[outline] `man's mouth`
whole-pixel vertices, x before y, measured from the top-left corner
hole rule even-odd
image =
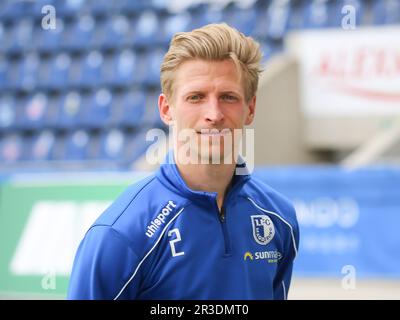
[[[227,128],[222,129],[218,129],[212,128],[214,129],[204,129],[196,130],[196,133],[201,135],[202,136],[209,136],[214,137],[221,136],[219,137],[225,136],[231,133],[231,130]]]

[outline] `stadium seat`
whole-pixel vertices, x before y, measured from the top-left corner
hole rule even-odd
[[[62,16],[68,17],[72,17],[76,16],[85,9],[86,4],[86,0],[57,0],[54,4],[55,7],[58,13]]]
[[[56,117],[56,121],[57,127],[62,128],[74,128],[78,127],[80,117],[82,112],[83,104],[83,99],[82,94],[76,91],[71,91],[62,95],[59,101],[60,104],[58,116]]]
[[[181,32],[188,31],[191,27],[191,17],[189,13],[187,12],[182,12],[175,14],[171,14],[166,17],[163,22],[163,27],[161,31],[163,33],[162,40],[162,44],[164,45],[168,45],[173,35],[177,32]]]
[[[24,158],[28,161],[47,161],[53,159],[53,151],[55,144],[56,139],[53,131],[45,130],[35,134],[31,138],[30,136],[29,142],[25,143],[25,147],[26,153]]]
[[[96,47],[99,47],[103,50],[114,50],[120,47],[124,46],[128,46],[132,44],[133,40],[133,33],[132,29],[131,22],[126,16],[122,15],[116,15],[114,16],[110,16],[102,25],[103,30],[100,34],[98,39],[96,39]]]
[[[146,95],[144,91],[136,88],[119,94],[118,98],[114,100],[115,102],[113,105],[111,124],[120,126],[125,127],[138,127],[142,123],[142,119],[144,114],[145,107]]]
[[[82,114],[81,123],[87,128],[100,128],[104,127],[109,124],[111,116],[111,111],[113,96],[111,92],[108,89],[102,88],[92,93],[87,99],[87,102],[84,107]]]
[[[76,73],[73,74],[71,79],[72,85],[76,86],[93,88],[97,86],[102,83],[103,67],[103,55],[100,51],[94,50],[87,53],[80,58],[79,68]]]
[[[122,12],[126,14],[131,15],[143,12],[144,11],[152,8],[152,6],[151,1],[133,0],[120,0],[115,3],[115,8],[117,12]]]
[[[112,130],[102,132],[100,136],[100,149],[99,158],[105,160],[117,160],[121,158],[124,150],[126,146],[125,145],[126,138],[123,131],[116,129],[110,129]]]
[[[65,27],[64,21],[60,18],[56,18],[56,29],[43,29],[39,24],[34,30],[34,44],[39,51],[47,53],[57,52],[65,42],[63,38]]]
[[[153,11],[147,10],[140,14],[134,27],[134,36],[133,45],[140,47],[152,46],[156,44],[160,40],[158,36],[160,28],[159,24],[159,20],[157,14]]]
[[[9,130],[15,128],[16,118],[16,107],[15,98],[11,95],[3,95],[5,96],[0,96],[0,130],[3,131]]]
[[[289,24],[290,12],[291,8],[289,0],[273,0],[268,7],[267,12],[266,27],[267,35],[270,39],[275,40],[282,40],[285,34],[288,29]]]
[[[40,79],[39,85],[47,88],[54,89],[64,89],[68,86],[70,75],[70,70],[72,62],[71,56],[66,53],[61,52],[54,56],[49,60],[43,61],[43,68],[41,69],[42,75],[39,79]]]
[[[26,101],[24,105],[22,105],[22,111],[20,115],[19,124],[22,128],[27,129],[39,129],[43,128],[45,121],[46,114],[48,106],[48,98],[43,92],[37,92],[32,95],[27,97]]]
[[[257,14],[256,10],[254,6],[243,8],[238,7],[237,4],[233,4],[229,6],[223,10],[223,21],[232,26],[236,28],[246,35],[252,34],[256,26],[257,20]]]
[[[142,120],[142,126],[151,127],[159,127],[160,125],[160,117],[158,111],[158,98],[160,93],[159,89],[152,89],[147,91],[146,95],[146,99],[144,107],[144,114]]]
[[[134,133],[130,135],[126,146],[124,155],[122,159],[126,165],[130,165],[144,155],[147,149],[154,141],[146,141],[146,134],[150,128],[146,127],[142,127],[139,131],[135,131]]]
[[[379,25],[390,24],[400,24],[400,2],[397,0],[382,0],[380,1],[373,1],[373,9],[374,23]]]
[[[40,58],[36,52],[32,52],[27,55],[23,56],[21,60],[19,61],[15,84],[16,88],[22,89],[28,91],[33,90],[37,84],[37,82],[40,66]]]
[[[23,159],[23,139],[21,135],[13,133],[5,136],[0,136],[0,163],[14,163]]]
[[[6,58],[2,55],[0,53],[0,90],[4,89],[8,86],[7,81],[8,62]]]
[[[16,20],[15,24],[9,27],[8,36],[5,40],[3,44],[2,44],[7,52],[14,54],[18,54],[24,51],[30,50],[33,44],[32,40],[34,36],[34,21],[29,18],[22,18]]]
[[[104,76],[103,80],[105,85],[120,86],[130,86],[134,84],[136,78],[137,69],[136,71],[137,64],[135,51],[129,49],[125,49],[113,55],[109,55],[105,60],[104,69]]]
[[[143,61],[144,65],[140,66],[141,70],[141,76],[145,75],[144,78],[139,78],[141,83],[147,86],[155,87],[159,87],[160,83],[160,69],[162,61],[166,52],[164,49],[159,48],[151,51],[152,52],[143,54],[147,57],[141,61]]]
[[[68,50],[82,51],[82,49],[87,48],[94,40],[94,35],[96,28],[97,30],[96,22],[92,15],[88,14],[80,16],[78,20],[74,20],[67,25],[63,37],[63,43],[62,47]]]
[[[333,15],[331,14],[338,15],[334,11],[335,8],[329,0],[313,0],[307,5],[303,6],[303,10],[301,13],[303,17],[303,27],[308,28],[319,28],[328,27],[331,22],[329,17]]]
[[[65,139],[64,156],[65,160],[85,160],[90,158],[91,152],[90,148],[91,138],[89,132],[85,130],[79,130],[68,133]]]

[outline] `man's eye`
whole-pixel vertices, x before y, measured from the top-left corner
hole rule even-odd
[[[223,100],[230,101],[236,101],[238,100],[237,97],[230,95],[223,95],[222,98]]]
[[[192,95],[190,96],[189,96],[187,100],[190,101],[194,102],[197,101],[201,100],[202,96],[200,95]]]

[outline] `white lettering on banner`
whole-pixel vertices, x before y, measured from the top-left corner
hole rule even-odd
[[[10,271],[16,275],[69,275],[77,248],[85,233],[90,226],[101,213],[110,205],[110,201],[90,201],[79,203],[72,201],[65,201],[61,202],[53,201],[41,201],[36,203],[33,207],[20,239],[16,250],[10,264]]]
[[[320,197],[307,202],[299,199],[294,199],[293,203],[295,207],[299,223],[304,226],[310,227],[312,226],[318,228],[328,228],[337,225],[340,227],[345,229],[353,227],[358,221],[359,217],[359,207],[357,201],[351,198],[343,197],[337,199],[326,197]]]

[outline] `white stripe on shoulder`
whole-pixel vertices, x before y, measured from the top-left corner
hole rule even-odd
[[[164,228],[161,233],[157,240],[153,246],[147,253],[141,261],[140,261],[131,277],[129,279],[122,288],[113,300],[117,300],[122,293],[135,276],[137,273],[139,269],[142,264],[151,253],[156,247],[160,241],[163,235],[168,227],[179,215],[184,209],[183,207],[168,223]]]
[[[287,225],[290,229],[295,252],[295,258],[297,255],[297,247],[294,235],[293,227],[283,218],[278,214],[274,212],[267,210],[259,206],[254,200],[249,197],[246,198],[251,201],[253,204],[255,206],[262,211],[273,215],[277,217]]]

